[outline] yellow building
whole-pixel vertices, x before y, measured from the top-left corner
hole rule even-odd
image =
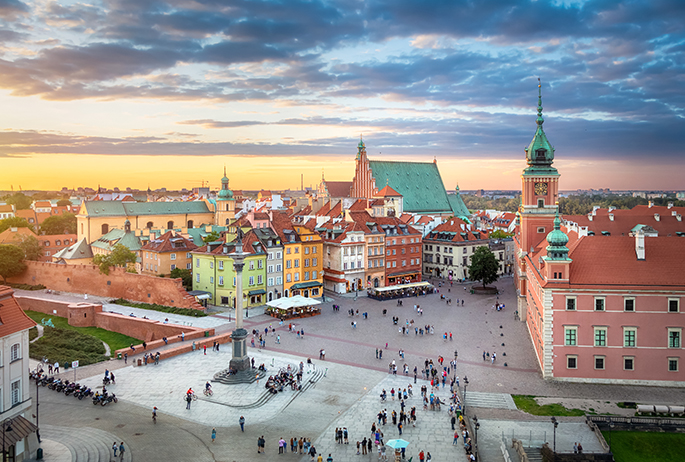
[[[141,263],[141,273],[152,275],[169,275],[173,269],[183,269],[192,270],[192,257],[191,252],[198,248],[191,240],[170,231],[156,238],[153,238],[142,247],[140,251]]]
[[[130,221],[132,231],[137,235],[143,235],[142,230],[151,229],[180,230],[214,222],[214,214],[203,201],[183,202],[144,202],[100,201],[84,201],[77,215],[77,233],[79,241],[84,238],[90,243],[95,241],[113,229],[123,229],[126,221]]]

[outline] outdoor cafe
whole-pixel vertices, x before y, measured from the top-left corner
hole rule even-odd
[[[434,286],[427,282],[418,282],[414,283],[402,284],[384,287],[371,287],[367,289],[367,293],[368,297],[378,300],[387,300],[410,297],[429,294],[434,292]]]
[[[284,297],[267,303],[266,313],[273,317],[281,319],[300,318],[314,316],[322,313],[319,306],[322,302],[315,299],[304,297],[300,295],[296,295],[291,297]]]

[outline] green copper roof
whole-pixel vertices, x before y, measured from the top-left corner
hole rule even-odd
[[[470,213],[459,193],[457,188],[457,194],[449,194],[447,195],[450,206],[453,213],[455,217],[459,218],[468,223],[470,223],[469,217]]]
[[[90,245],[89,246],[84,237],[80,241],[70,246],[59,251],[53,255],[53,257],[68,260],[73,259],[92,258],[93,254]]]
[[[380,161],[369,160],[372,174],[376,181],[376,186],[388,184],[392,188],[403,196],[403,211],[410,213],[447,212],[452,210],[449,200],[436,163]]]
[[[141,249],[143,245],[141,241],[133,232],[129,232],[119,229],[111,229],[109,232],[92,243],[91,246],[111,251],[116,245],[120,244],[132,251],[137,251]]]
[[[539,87],[538,109],[536,122],[537,126],[535,134],[528,147],[525,149],[527,161],[529,166],[524,173],[534,174],[532,173],[553,173],[558,172],[551,166],[554,159],[554,149],[545,135],[543,128],[544,119],[542,115],[543,109],[541,99],[541,86],[539,78]]]
[[[130,203],[123,203],[119,201],[86,201],[85,204],[87,212],[89,216],[139,216],[169,214],[204,213],[211,213],[204,202],[200,201],[184,202],[152,202]]]
[[[564,232],[560,230],[560,219],[558,209],[554,221],[554,229],[547,236],[548,247],[546,248],[547,252],[547,259],[552,260],[567,260],[569,250],[566,246],[569,240],[568,236]]]

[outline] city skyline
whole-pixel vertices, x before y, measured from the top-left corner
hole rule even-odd
[[[191,189],[204,181],[216,189],[225,164],[233,189],[298,189],[303,173],[305,187],[318,184],[323,169],[328,180],[352,180],[358,136],[362,133],[371,159],[437,161],[446,189],[519,189],[524,150],[535,131],[538,77],[542,78],[545,130],[556,151],[555,166],[562,172],[561,189],[685,189],[679,173],[685,169],[682,84],[685,45],[684,4],[677,1],[637,1],[613,5],[598,1],[519,2],[494,6],[483,2],[303,2],[227,2],[174,0],[154,5],[118,0],[88,4],[73,2],[24,2],[13,0],[0,3],[2,55],[0,59],[0,101],[5,109],[0,117],[0,190],[58,189],[75,186]]]

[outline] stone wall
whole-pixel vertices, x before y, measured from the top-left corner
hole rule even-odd
[[[181,333],[185,333],[186,338],[200,338],[205,336],[205,330],[198,328],[171,324],[145,319],[106,312],[102,312],[102,306],[98,304],[81,303],[71,304],[64,302],[21,296],[15,296],[22,309],[45,313],[48,320],[51,315],[67,318],[70,325],[82,327],[94,326],[140,339],[149,343],[155,341],[162,342],[161,338],[175,339],[179,337]],[[214,329],[208,329],[209,335],[214,335]]]
[[[541,450],[542,458],[544,462],[613,462],[614,460],[612,453],[584,453],[580,454],[570,453],[557,453],[555,454],[548,444],[544,444]]]
[[[55,263],[27,261],[27,269],[21,275],[7,280],[12,283],[35,284],[42,284],[49,289],[65,292],[89,294],[112,298],[121,298],[132,301],[184,308],[205,310],[183,287],[180,279],[174,279],[128,273],[122,268],[111,268],[109,275],[101,274],[98,267],[94,265],[62,265]]]

